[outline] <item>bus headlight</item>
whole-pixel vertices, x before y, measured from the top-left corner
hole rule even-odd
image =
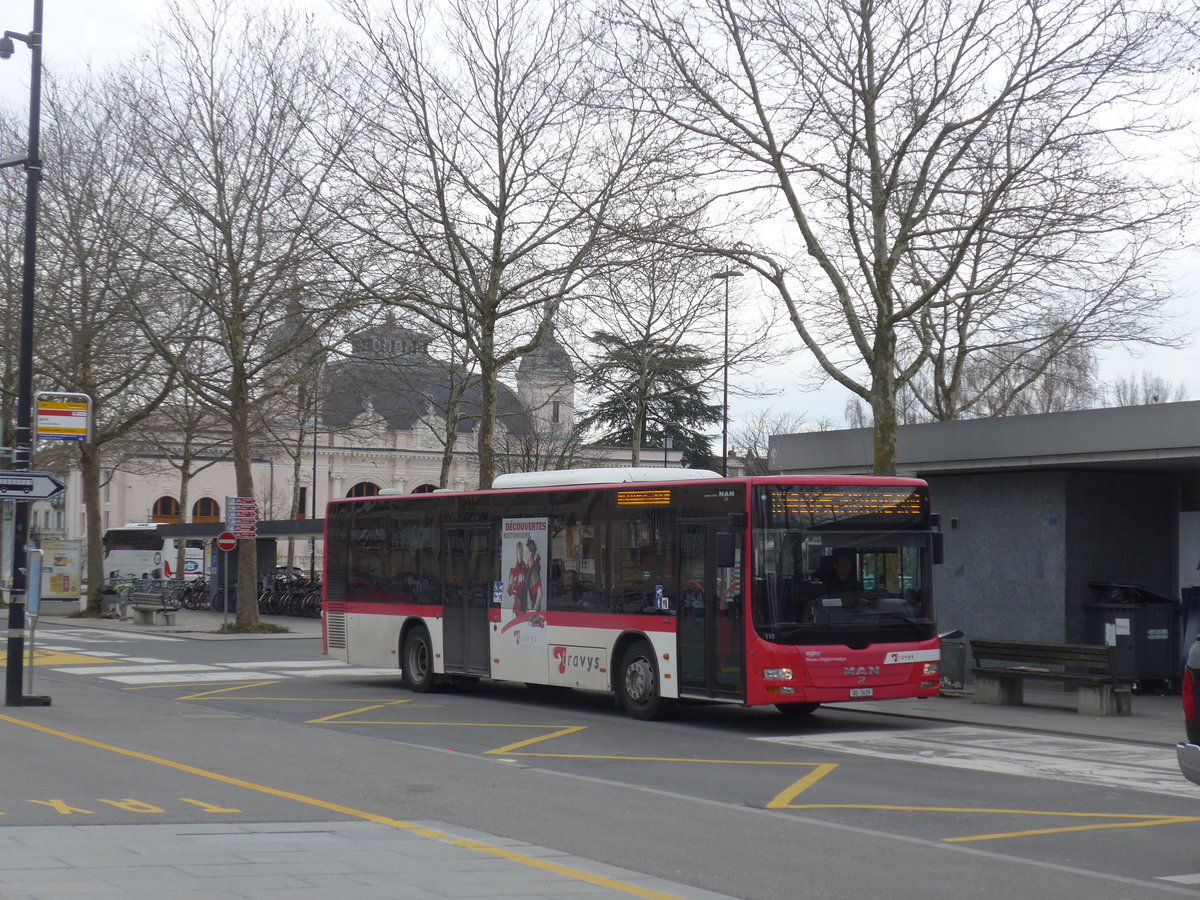
[[[763,680],[789,681],[793,679],[793,670],[788,668],[763,669]]]
[[[922,674],[924,676],[935,676],[939,674],[940,664],[936,662],[927,662],[923,665]]]

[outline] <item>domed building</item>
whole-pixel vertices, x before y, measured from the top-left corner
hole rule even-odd
[[[477,480],[476,441],[482,406],[480,378],[466,369],[430,355],[431,337],[392,322],[365,329],[353,336],[349,357],[326,366],[327,393],[320,416],[334,446],[344,449],[331,476],[357,494],[372,494],[371,486],[406,491],[433,489],[438,484],[443,450],[448,439],[454,442],[450,487],[471,488]],[[497,435],[500,442],[509,437],[526,437],[545,430],[553,420],[560,434],[569,433],[573,420],[575,397],[574,370],[564,348],[550,335],[547,344],[524,359],[518,369],[516,392],[503,383],[497,385]],[[448,433],[453,420],[454,435]]]

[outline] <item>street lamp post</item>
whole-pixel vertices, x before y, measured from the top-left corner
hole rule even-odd
[[[735,269],[729,269],[715,273],[711,277],[715,279],[724,281],[725,288],[724,309],[723,370],[723,405],[721,472],[722,476],[728,476],[728,440],[729,406],[728,398],[729,388],[729,319],[730,299],[729,290],[730,278],[741,277],[744,273]]]
[[[5,31],[0,43],[0,59],[9,59],[14,51],[14,40],[23,41],[31,50],[31,92],[27,154],[23,157],[10,157],[0,160],[0,168],[23,164],[26,172],[26,197],[24,231],[24,247],[15,424],[13,447],[13,470],[24,471],[30,470],[32,447],[32,381],[34,290],[36,267],[36,235],[38,190],[41,178],[40,139],[40,95],[42,43],[42,0],[33,0],[33,30],[27,34]],[[17,500],[14,504],[14,532],[12,584],[8,622],[5,706],[49,705],[51,698],[23,696],[22,675],[24,648],[25,609],[28,587],[27,559],[30,501]]]

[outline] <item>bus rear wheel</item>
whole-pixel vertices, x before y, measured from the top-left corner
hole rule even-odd
[[[435,683],[432,661],[433,655],[428,631],[421,625],[409,631],[403,639],[401,653],[401,674],[405,684],[414,692],[423,693],[431,691]]]
[[[625,711],[633,718],[644,720],[655,720],[667,717],[673,709],[675,701],[661,696],[658,670],[655,655],[651,644],[643,639],[630,644],[622,656],[616,679],[616,690]]]

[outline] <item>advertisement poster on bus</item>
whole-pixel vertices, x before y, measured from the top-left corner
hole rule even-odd
[[[545,647],[544,626],[546,583],[546,563],[548,544],[548,518],[507,518],[503,520],[501,556],[503,580],[501,601],[501,633],[506,636],[506,644],[518,649],[539,649]]]

